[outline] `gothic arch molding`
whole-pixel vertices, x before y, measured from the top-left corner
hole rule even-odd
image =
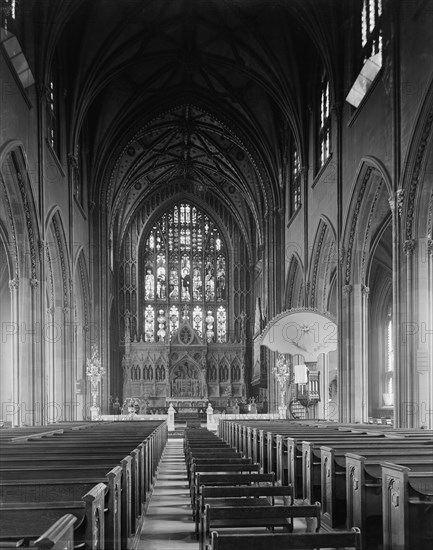
[[[343,281],[346,286],[358,283],[365,285],[367,264],[371,253],[371,240],[378,227],[390,211],[388,186],[382,172],[377,169],[377,162],[372,164],[369,159],[363,159],[358,170],[353,188],[352,198],[346,215],[343,236],[344,247],[343,268]]]
[[[433,80],[431,80],[421,105],[419,111],[409,143],[411,144],[405,160],[403,164],[401,187],[404,191],[404,205],[405,205],[403,218],[404,228],[404,233],[403,240],[410,241],[416,237],[417,233],[416,220],[420,207],[424,186],[423,186],[426,168],[432,154],[432,139],[433,111]]]
[[[290,260],[286,283],[285,302],[285,309],[289,310],[293,308],[303,307],[304,303],[304,271],[301,259],[295,251]]]
[[[13,255],[13,250],[11,244],[11,240],[8,233],[8,229],[0,218],[0,248],[2,248],[1,258],[2,262],[2,269],[6,268],[8,273],[8,278],[9,280],[13,279],[16,272],[14,259],[12,253]]]
[[[25,151],[22,143],[16,140],[11,140],[0,149],[0,160],[2,187],[7,214],[4,222],[12,239],[16,269],[16,274],[20,277],[28,277],[36,286],[40,278],[40,263],[39,246],[40,242],[39,219],[37,214]]]
[[[51,264],[53,267],[55,287],[56,287],[56,305],[60,305],[64,308],[69,308],[71,304],[70,288],[71,282],[70,261],[63,223],[60,208],[54,207],[49,214],[47,218],[47,236],[50,235],[51,240],[46,244],[50,251]]]
[[[335,231],[330,221],[322,215],[317,228],[310,264],[309,287],[309,297],[310,307],[318,309],[321,311],[326,311],[327,307],[330,284],[333,275],[337,264],[337,255]]]
[[[144,215],[139,212],[144,208],[145,204],[154,198],[159,198],[154,202],[159,203],[157,210],[159,214],[182,200],[188,201],[196,205],[198,208],[212,212],[211,217],[217,219],[217,224],[225,235],[227,241],[232,244],[232,240],[229,236],[226,230],[224,221],[221,218],[221,213],[215,208],[209,208],[209,201],[206,201],[204,197],[182,189],[174,184],[172,190],[167,190],[164,197],[158,197],[156,192],[146,200],[143,199],[131,213],[131,214],[125,222],[123,227],[119,231],[119,242],[122,243],[125,235],[134,217]],[[233,219],[236,220],[236,224],[244,239],[248,252],[249,259],[253,257],[253,253],[250,241],[249,233],[243,219],[238,217],[229,204],[222,200],[222,198],[215,195],[215,205],[220,206],[219,210],[223,209],[228,211]],[[259,242],[263,234],[258,226]],[[157,215],[152,213],[153,219],[157,219]],[[112,227],[113,234],[115,231],[113,225]],[[147,220],[143,226],[149,223]]]

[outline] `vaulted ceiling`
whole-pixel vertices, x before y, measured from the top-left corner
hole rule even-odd
[[[293,135],[301,151],[306,150],[305,133],[308,126],[309,90],[333,53],[337,10],[342,10],[340,0],[74,0],[70,2],[54,2],[47,17],[56,22],[56,29],[46,37],[46,48],[55,45],[65,73],[68,98],[71,108],[70,147],[75,149],[84,142],[90,161],[91,200],[104,204],[112,220],[122,226],[140,203],[161,187],[177,180],[183,181],[190,189],[218,195],[223,200],[230,203],[246,225],[260,224],[273,209],[283,207],[284,168],[289,135]]]

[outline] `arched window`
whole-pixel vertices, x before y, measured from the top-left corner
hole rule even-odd
[[[301,166],[299,154],[296,146],[293,142],[291,152],[291,164],[290,187],[290,202],[289,206],[290,216],[293,216],[298,209],[300,208],[301,204]]]
[[[318,139],[319,137],[318,158],[318,168],[322,167],[327,160],[330,154],[330,102],[329,81],[325,73],[321,82],[320,101],[319,120]]]
[[[188,203],[183,202],[176,205],[162,215],[147,234],[140,267],[141,273],[142,296],[144,297],[144,327],[145,341],[164,340],[167,333],[171,336],[177,330],[182,319],[187,319],[200,336],[205,336],[210,341],[225,342],[227,337],[227,253],[225,244],[219,229],[209,217],[196,207]]]
[[[381,66],[382,56],[382,31],[381,27],[382,5],[382,0],[364,0],[363,3],[361,19],[361,33],[362,39],[363,59],[364,61],[376,55],[378,55],[377,59]]]

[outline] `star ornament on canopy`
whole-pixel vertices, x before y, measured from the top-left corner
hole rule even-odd
[[[283,354],[302,355],[305,362],[316,362],[320,354],[326,354],[337,349],[337,326],[333,317],[329,314],[320,312],[310,308],[300,308],[286,311],[278,315],[268,323],[261,335],[261,344],[276,352]]]

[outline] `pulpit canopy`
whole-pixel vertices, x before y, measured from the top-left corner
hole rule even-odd
[[[286,311],[273,318],[267,325],[261,335],[261,344],[272,350],[283,354],[302,355],[305,362],[315,362],[320,354],[326,354],[337,349],[337,326],[333,317],[329,314],[321,313],[313,309],[301,308]]]

